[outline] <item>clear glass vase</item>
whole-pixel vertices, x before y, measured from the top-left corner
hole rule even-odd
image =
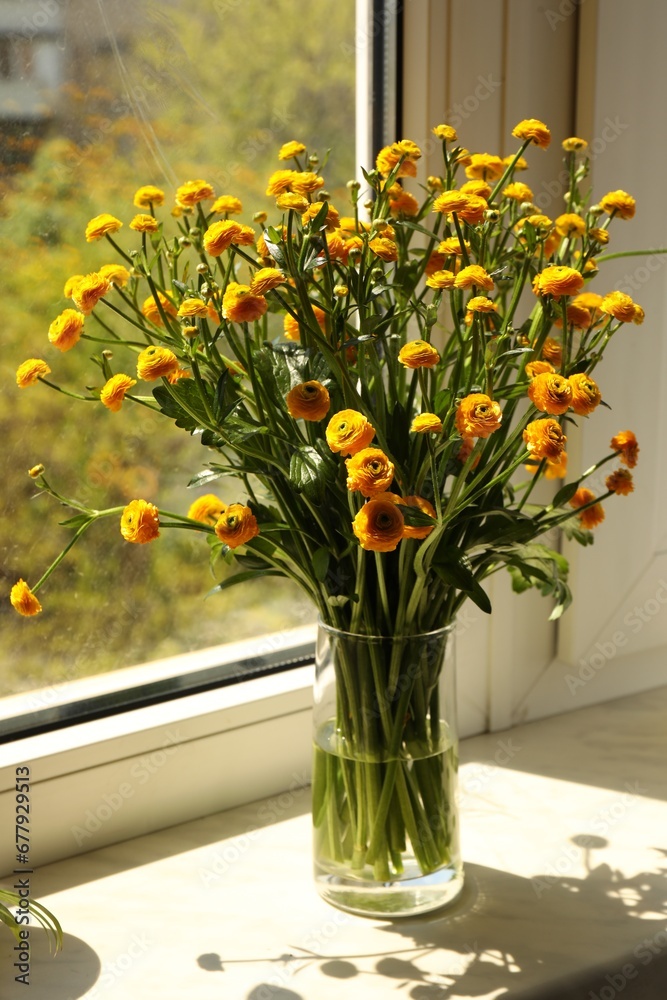
[[[458,895],[464,882],[459,847],[456,789],[458,759],[456,722],[453,624],[426,634],[386,637],[350,634],[320,623],[317,642],[314,711],[313,820],[315,880],[320,896],[340,908],[362,915],[388,918],[418,914],[444,906]]]

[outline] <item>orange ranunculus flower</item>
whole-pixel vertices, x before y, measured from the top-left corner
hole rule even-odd
[[[584,280],[580,272],[563,265],[552,265],[547,267],[535,277],[533,284],[533,290],[536,295],[550,295],[558,299],[563,295],[567,296],[576,294],[582,288]]]
[[[527,222],[540,234],[544,234],[550,229],[553,224],[552,220],[544,214],[537,213],[528,216],[518,222],[517,226],[523,229],[523,224]]]
[[[42,606],[37,598],[30,589],[28,585],[23,579],[19,579],[17,583],[12,586],[10,594],[10,601],[14,609],[21,615],[26,617],[33,616],[42,611]]]
[[[277,196],[288,191],[291,191],[294,180],[298,175],[296,170],[290,169],[282,169],[275,172],[270,176],[266,193],[269,196]]]
[[[193,208],[198,202],[214,198],[215,194],[213,187],[207,181],[200,179],[196,179],[184,183],[177,188],[175,198],[177,206],[181,208]]]
[[[621,189],[616,191],[608,192],[599,202],[600,207],[609,215],[616,215],[625,220],[634,218],[636,207],[636,199]]]
[[[487,438],[501,426],[502,418],[502,413],[499,403],[492,400],[488,395],[481,393],[472,393],[462,399],[457,407],[456,418],[456,427],[462,438]]]
[[[455,189],[444,192],[434,202],[432,208],[432,212],[439,212],[443,214],[450,214],[454,212],[458,213],[467,206],[470,195],[459,190]]]
[[[219,256],[231,246],[241,234],[242,228],[240,224],[232,220],[219,220],[208,227],[203,237],[203,243],[205,251],[210,255],[215,257]]]
[[[586,222],[581,216],[575,213],[564,213],[556,218],[555,223],[555,227],[558,233],[564,237],[580,237],[586,232]]]
[[[284,335],[289,340],[296,341],[300,340],[300,324],[292,315],[286,314],[284,318]],[[321,331],[326,332],[326,313],[319,306],[312,305],[313,312]]]
[[[211,212],[218,214],[241,214],[243,210],[242,202],[237,197],[229,195],[222,195],[215,200],[211,208]]]
[[[592,292],[583,292],[576,296],[572,301],[572,306],[579,306],[589,310],[594,319],[598,318],[600,313],[600,307],[604,297],[599,294]]]
[[[566,312],[568,324],[578,329],[586,330],[591,326],[593,319],[591,312],[584,307],[574,302],[567,306]],[[557,317],[554,322],[557,327],[562,328],[562,317]]]
[[[464,437],[456,456],[457,460],[463,464],[468,460],[475,446],[476,442],[475,438],[471,437]],[[473,469],[477,467],[481,456],[478,454],[472,465]]]
[[[564,151],[569,152],[584,150],[588,147],[588,142],[582,138],[576,137],[569,137],[562,141],[561,145]]]
[[[377,256],[384,261],[389,263],[398,260],[398,249],[396,243],[392,240],[381,237],[377,237],[369,241],[368,247]]]
[[[159,515],[158,508],[153,504],[142,499],[135,499],[126,506],[121,516],[120,529],[123,538],[129,542],[139,544],[146,544],[159,536]]]
[[[149,208],[153,205],[161,206],[164,202],[165,198],[165,194],[163,190],[153,185],[144,185],[135,192],[133,203],[137,208]]]
[[[51,369],[47,363],[41,359],[32,358],[23,362],[18,368],[16,374],[16,383],[19,388],[25,388],[34,384],[42,377],[51,373]]]
[[[605,483],[608,490],[612,491],[616,494],[625,496],[634,491],[634,487],[632,473],[627,469],[619,468],[612,473],[606,478]]]
[[[402,498],[400,502],[405,505],[417,508],[429,516],[436,520],[437,516],[435,509],[429,501],[422,497],[413,495]],[[427,537],[433,530],[436,525],[406,525],[404,526],[403,537],[421,540]]]
[[[470,155],[470,162],[465,168],[466,176],[470,179],[494,180],[501,177],[505,168],[502,160],[499,156],[486,153],[476,153]]]
[[[240,225],[240,231],[233,239],[233,244],[239,246],[253,246],[255,242],[256,236],[255,230],[250,226],[244,225]]]
[[[151,345],[140,352],[137,358],[137,369],[138,377],[145,381],[154,381],[162,377],[166,377],[178,369],[179,365],[178,359],[172,351],[165,347]]]
[[[542,349],[542,358],[547,361],[558,367],[560,367],[562,363],[562,345],[558,341],[550,337],[546,337]]]
[[[127,268],[119,264],[109,264],[101,266],[97,273],[102,278],[106,280],[111,284],[117,287],[124,287],[128,282],[130,277],[130,273]]]
[[[308,200],[304,195],[294,192],[288,191],[280,194],[276,198],[276,207],[282,210],[294,210],[300,213],[304,213],[309,204]]]
[[[432,133],[437,137],[445,141],[452,142],[457,140],[458,136],[455,128],[447,124],[440,124],[435,126],[431,129]]]
[[[68,298],[72,297],[74,292],[78,285],[85,277],[84,275],[78,274],[68,278],[64,286],[63,295]],[[98,273],[102,274],[102,268]],[[109,281],[108,275],[104,275]],[[107,268],[110,265],[106,265]]]
[[[118,412],[121,408],[124,399],[127,392],[136,384],[136,380],[125,374],[120,373],[111,377],[105,384],[100,393],[100,400],[107,408],[113,412]]]
[[[416,176],[416,166],[414,161],[420,158],[421,152],[418,146],[409,140],[403,140],[382,148],[376,157],[376,167],[379,173],[386,176],[396,167],[402,157],[405,157],[396,177],[410,176]]]
[[[344,242],[339,232],[325,230],[323,234],[327,247],[327,252],[329,257],[332,261],[341,260],[347,256],[349,250],[346,251]],[[321,254],[321,257],[324,258],[325,254]]]
[[[572,389],[572,408],[576,414],[581,416],[588,415],[595,410],[601,401],[601,394],[598,386],[594,380],[584,373],[579,373],[569,376],[568,381]]]
[[[66,309],[49,325],[48,339],[57,349],[63,352],[70,350],[79,341],[84,325],[84,314],[73,309]]]
[[[398,360],[406,367],[412,369],[435,366],[440,360],[440,356],[437,350],[430,344],[422,340],[414,340],[406,343],[400,350],[398,354]]]
[[[466,267],[462,268],[456,276],[454,284],[455,287],[464,289],[474,287],[482,288],[491,291],[494,287],[494,282],[484,268],[477,264],[473,264]]]
[[[425,267],[425,273],[427,277],[429,277],[436,272],[444,269],[447,262],[447,257],[436,250],[431,253]]]
[[[485,313],[497,312],[498,308],[498,304],[485,296],[475,296],[470,298],[466,306],[468,311],[474,313],[474,312]]]
[[[226,288],[222,303],[222,312],[225,319],[230,322],[240,323],[251,322],[259,319],[267,311],[268,305],[266,298],[252,293],[250,286],[230,281]]]
[[[492,191],[492,187],[485,181],[481,179],[477,179],[475,180],[470,180],[461,185],[460,192],[468,195],[472,195],[487,200]]]
[[[544,459],[558,463],[565,448],[567,439],[557,421],[552,418],[543,418],[530,422],[523,433],[523,439],[527,446],[532,458],[538,461]]]
[[[394,465],[381,449],[375,448],[363,448],[345,461],[348,472],[346,487],[351,492],[359,491],[367,498],[386,491],[392,483],[394,476]]]
[[[389,194],[389,203],[390,213],[394,216],[402,215],[411,217],[416,216],[419,212],[419,203],[412,193],[405,191],[399,184],[395,184],[392,188]]]
[[[122,222],[108,213],[104,213],[95,217],[88,222],[85,231],[85,237],[87,242],[92,242],[100,239],[105,235],[117,232],[122,226]]]
[[[339,213],[336,208],[329,204],[324,224],[327,230],[331,232],[339,228],[340,221]],[[314,202],[308,204],[302,215],[302,225],[307,225],[317,216],[323,207],[323,203],[319,202]]]
[[[532,379],[541,374],[548,373],[554,373],[555,370],[552,364],[547,361],[541,360],[535,360],[526,364],[525,369],[527,376]]]
[[[169,383],[172,384],[176,384],[180,379],[184,378],[188,378],[192,377],[191,373],[188,369],[180,367],[177,368],[166,376]]]
[[[619,291],[612,291],[603,298],[600,307],[601,312],[611,316],[622,322],[632,322],[635,318],[635,303],[629,295]]]
[[[455,275],[452,271],[446,270],[437,270],[429,275],[425,282],[426,285],[434,289],[448,289],[454,286]]]
[[[404,519],[398,504],[384,496],[370,500],[361,507],[354,519],[352,525],[354,533],[359,540],[361,547],[367,550],[378,552],[385,552],[394,551],[403,537],[405,525]]]
[[[567,453],[563,451],[561,454],[560,459],[553,461],[548,461],[544,470],[545,478],[549,480],[565,478],[567,474]]]
[[[458,236],[453,237],[449,237],[441,242],[438,246],[436,252],[444,257],[454,255],[461,256],[463,252]],[[470,242],[464,239],[464,245],[466,252],[470,253],[471,247]],[[428,274],[428,266],[427,271]]]
[[[512,131],[512,135],[516,138],[524,140],[529,140],[536,145],[543,149],[547,149],[551,140],[551,133],[547,126],[541,121],[534,119],[527,119],[519,122]]]
[[[639,448],[635,434],[630,429],[619,433],[612,438],[610,446],[612,450],[619,452],[621,462],[629,468],[633,468],[637,465]]]
[[[327,388],[316,380],[310,380],[294,387],[286,394],[286,402],[288,411],[293,418],[297,419],[301,418],[310,421],[320,421],[326,416],[330,408],[330,397]]]
[[[282,145],[278,153],[278,159],[283,161],[291,159],[305,152],[307,147],[302,143],[295,140],[286,142]]]
[[[484,198],[474,195],[468,195],[466,205],[458,212],[459,218],[471,225],[476,225],[481,222],[488,207],[488,203]]]
[[[572,387],[566,378],[558,374],[552,373],[537,374],[531,381],[528,390],[528,396],[538,410],[553,415],[560,415],[566,412],[572,402],[573,394]]]
[[[505,187],[502,192],[502,196],[519,202],[532,202],[534,196],[533,192],[529,186],[522,182],[512,182]]]
[[[324,178],[311,171],[305,171],[303,172],[297,172],[292,184],[293,191],[298,194],[305,195],[311,194],[318,190],[324,186]]]
[[[72,299],[79,310],[85,315],[89,315],[93,310],[99,301],[109,290],[111,286],[109,280],[98,273],[93,272],[82,277],[81,279],[72,290]]]
[[[586,509],[581,511],[578,518],[581,525],[584,529],[592,529],[604,521],[605,514],[601,504],[596,503]],[[569,502],[572,507],[576,509],[580,508],[590,503],[596,499],[594,492],[584,487],[580,487],[576,492]]]
[[[141,312],[146,319],[158,326],[162,326],[162,318],[154,297],[150,295],[144,301],[142,305]],[[161,292],[158,291],[157,296],[163,311],[167,316],[176,317],[178,311],[173,301]]]
[[[246,543],[258,535],[260,531],[257,521],[250,508],[238,503],[228,505],[215,524],[215,535],[231,549]]]
[[[135,231],[140,232],[154,233],[158,231],[159,227],[158,220],[149,214],[136,214],[129,224],[129,228]]]
[[[215,494],[206,494],[197,498],[190,506],[187,513],[187,517],[193,520],[202,522],[211,526],[215,526],[222,514],[226,511],[227,507]]]
[[[435,413],[425,412],[414,417],[410,428],[411,432],[418,433],[441,433],[443,429],[443,423]]]
[[[353,455],[361,450],[366,449],[375,436],[376,431],[364,415],[354,410],[348,409],[337,412],[331,419],[326,429],[325,435],[328,445],[332,452],[336,452],[342,455]]]
[[[590,239],[597,242],[602,245],[605,245],[609,243],[610,237],[608,230],[596,227],[590,229],[588,234]]]
[[[177,316],[180,318],[198,316],[208,316],[208,306],[202,299],[195,297],[183,299],[177,311]]]
[[[252,294],[261,295],[286,282],[286,278],[282,271],[273,267],[261,268],[255,272],[252,278],[250,287]]]

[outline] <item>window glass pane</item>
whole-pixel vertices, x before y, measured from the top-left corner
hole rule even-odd
[[[90,358],[110,345],[82,338],[71,351],[59,352],[46,340],[50,322],[73,303],[62,294],[66,279],[118,261],[106,239],[86,244],[84,232],[88,219],[107,211],[125,223],[117,241],[124,248],[141,245],[127,225],[136,212],[132,196],[140,185],[155,184],[168,194],[160,216],[168,220],[176,185],[193,178],[205,178],[219,194],[241,199],[243,224],[274,204],[265,194],[267,176],[280,166],[277,149],[289,139],[300,139],[324,161],[328,147],[334,148],[323,172],[334,203],[346,208],[346,181],[354,175],[354,3],[335,0],[277,0],[260,4],[242,0],[200,2],[127,0],[5,0],[0,3],[0,185],[3,304],[3,391],[0,395],[4,516],[0,522],[3,585],[0,694],[4,695],[313,621],[315,612],[290,583],[277,578],[251,582],[205,600],[204,595],[228,570],[219,564],[211,576],[206,539],[194,532],[164,531],[154,545],[128,545],[121,539],[117,518],[97,522],[38,594],[45,611],[32,619],[18,618],[5,597],[19,576],[33,584],[72,535],[57,523],[73,513],[37,491],[27,469],[42,462],[52,487],[95,508],[122,506],[137,496],[184,514],[195,497],[214,488],[227,503],[246,499],[235,480],[194,491],[184,487],[212,453],[146,407],[125,404],[114,414],[97,402],[81,402],[39,384],[20,390],[15,383],[15,368],[28,357],[44,358],[57,384],[79,394],[104,383],[104,374]],[[93,319],[86,321],[86,335],[105,341],[114,336]],[[108,308],[101,316],[112,330],[119,326]]]

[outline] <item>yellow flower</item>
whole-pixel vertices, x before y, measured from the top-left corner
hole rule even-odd
[[[564,377],[558,374],[545,372],[537,375],[531,380],[528,390],[528,396],[538,410],[553,415],[560,415],[566,412],[573,400],[573,387]]]
[[[440,356],[437,350],[430,344],[422,340],[414,340],[407,343],[401,348],[398,354],[398,359],[401,364],[410,369],[416,369],[426,367],[433,367],[439,362]]]
[[[256,271],[252,278],[250,287],[252,294],[261,295],[286,282],[286,277],[279,269],[271,267],[266,267]]]
[[[176,384],[180,379],[185,378],[191,378],[191,372],[185,368],[179,367],[177,368],[166,376],[169,383],[172,384]]]
[[[150,295],[143,302],[141,311],[144,317],[158,326],[162,326],[162,318],[154,297]],[[157,296],[163,311],[168,316],[177,317],[177,308],[171,299],[158,290]]]
[[[488,204],[485,199],[476,195],[468,195],[466,204],[458,213],[460,218],[471,225],[475,225],[481,222],[488,207]]]
[[[505,168],[502,160],[499,156],[486,153],[478,153],[470,155],[470,162],[465,168],[465,174],[470,179],[494,180],[500,178],[503,173]]]
[[[99,301],[109,290],[111,286],[109,280],[98,273],[93,272],[81,278],[72,292],[72,299],[79,310],[85,315],[89,315],[93,310]]]
[[[526,364],[525,371],[529,378],[534,378],[538,375],[544,373],[553,373],[555,370],[553,366],[547,361],[536,360]]]
[[[117,287],[125,287],[130,277],[130,273],[124,265],[116,264],[108,264],[102,266],[97,273],[102,278],[106,280],[111,284]],[[84,276],[76,276],[80,278]],[[74,279],[68,279],[71,281]]]
[[[619,452],[621,462],[629,468],[633,468],[637,465],[639,448],[635,434],[630,429],[619,433],[612,438],[610,446],[613,451]]]
[[[461,269],[457,275],[454,284],[455,287],[464,289],[474,287],[482,288],[486,290],[491,290],[495,287],[493,280],[489,275],[484,268],[477,264],[473,264]]]
[[[420,433],[441,433],[443,429],[443,424],[439,417],[434,413],[426,412],[415,416],[410,427],[411,432]]]
[[[469,195],[459,190],[455,189],[443,193],[435,200],[432,207],[432,211],[446,214],[457,213],[464,209],[468,203]]]
[[[201,317],[208,316],[208,305],[201,299],[196,297],[192,297],[183,300],[180,305],[177,312],[177,316],[181,318],[188,318],[197,316]]]
[[[137,371],[139,378],[145,381],[153,381],[162,377],[166,377],[179,367],[178,359],[174,353],[167,348],[151,345],[140,352],[137,358]]]
[[[50,325],[48,333],[48,339],[57,349],[63,352],[70,350],[79,341],[84,325],[84,316],[75,309],[65,309]]]
[[[423,497],[413,495],[402,498],[400,502],[405,505],[417,508],[435,520],[437,516],[436,512],[431,503]],[[404,526],[403,537],[421,540],[427,537],[433,530],[435,525],[407,525]]]
[[[448,289],[454,286],[455,274],[448,270],[439,270],[430,274],[425,283],[429,287],[436,289]]]
[[[159,227],[158,220],[149,214],[136,214],[129,224],[129,228],[135,231],[140,232],[154,233],[158,231]]]
[[[241,234],[242,228],[240,224],[232,220],[223,220],[213,223],[206,231],[203,238],[204,250],[210,255],[215,257],[219,256],[233,244]]]
[[[40,359],[31,358],[23,362],[18,368],[16,374],[16,383],[19,388],[25,388],[34,384],[42,377],[51,373],[51,369],[46,362]]]
[[[181,208],[192,208],[201,201],[211,199],[215,197],[215,193],[213,187],[207,182],[201,179],[197,179],[186,182],[177,188],[175,198],[177,206]]]
[[[520,202],[532,202],[534,196],[532,191],[529,186],[522,182],[512,182],[505,187],[502,192],[502,196]]]
[[[458,256],[462,255],[463,251],[458,237],[449,237],[442,241],[437,248],[437,253],[444,256],[456,255]],[[467,252],[470,253],[471,247],[470,242],[464,239],[464,245]]]
[[[405,525],[404,518],[397,505],[392,500],[382,497],[370,500],[361,507],[352,524],[354,534],[359,540],[361,547],[366,550],[378,552],[387,552],[394,551],[403,537]]]
[[[463,193],[480,197],[486,200],[492,192],[491,186],[485,181],[481,179],[474,179],[468,181],[461,185],[460,191]]]
[[[370,250],[381,259],[386,262],[392,262],[397,260],[398,256],[398,249],[396,243],[392,240],[381,237],[377,237],[370,241],[368,245]]]
[[[278,195],[276,199],[276,207],[282,210],[294,210],[303,213],[308,208],[309,204],[308,200],[304,195],[294,192],[289,191]]]
[[[331,451],[343,455],[353,455],[361,450],[366,449],[375,436],[376,431],[364,415],[354,410],[348,409],[337,412],[330,420],[326,429],[325,435],[327,443]]]
[[[133,203],[137,208],[149,208],[153,205],[161,206],[164,203],[165,195],[164,191],[157,187],[152,185],[146,185],[139,188],[135,193]]]
[[[562,265],[552,265],[547,267],[535,277],[533,284],[533,290],[536,295],[550,295],[556,299],[564,295],[568,296],[576,294],[582,287],[584,282],[581,273],[569,267]]]
[[[635,304],[634,309],[633,323],[637,325],[641,325],[644,321],[645,317],[645,313],[643,308],[637,304]]]
[[[214,494],[205,494],[196,499],[190,506],[187,513],[187,517],[193,520],[202,522],[209,525],[214,526],[227,508],[225,504]]]
[[[222,195],[216,199],[211,208],[211,212],[219,214],[239,214],[243,212],[242,202],[236,197],[229,195]]]
[[[85,232],[85,237],[87,242],[92,242],[100,239],[107,234],[114,233],[118,231],[122,226],[122,222],[108,213],[104,213],[95,217],[88,222]]]
[[[120,373],[111,377],[105,384],[100,393],[100,400],[107,408],[113,412],[117,412],[121,409],[122,403],[126,394],[132,386],[136,385],[136,380],[125,374]]]
[[[33,467],[27,472],[31,479],[35,479],[39,478],[45,471],[45,466],[41,463]]]
[[[401,159],[406,154],[400,150],[398,142],[381,149],[376,158],[376,168],[381,175],[387,176],[397,165]],[[408,155],[397,172],[397,177],[409,176],[416,177],[416,165]]]
[[[218,519],[215,525],[215,535],[230,548],[233,549],[248,542],[260,533],[256,518],[249,507],[236,503],[228,506]]]
[[[250,286],[233,282],[229,282],[223,296],[222,309],[224,318],[230,322],[241,323],[253,322],[261,317],[266,312],[268,305],[266,298],[252,293]]]
[[[528,164],[526,160],[522,155],[517,160],[514,166],[514,171],[522,171],[528,169]],[[509,166],[514,160],[514,155],[509,155],[504,157],[502,162],[504,167]]]
[[[501,426],[502,420],[502,412],[499,404],[484,393],[473,393],[463,398],[458,405],[456,415],[456,427],[462,438],[487,438]]]
[[[390,211],[393,216],[403,215],[408,216],[416,216],[419,212],[419,204],[416,198],[410,193],[404,190],[398,185],[394,185],[394,188],[398,188],[398,192],[393,189],[389,196],[389,205]]]
[[[634,487],[632,474],[626,469],[619,468],[609,475],[606,479],[605,484],[608,490],[616,494],[625,496],[634,491]]]
[[[72,297],[74,292],[82,280],[84,280],[84,275],[76,274],[67,279],[63,291],[63,295],[68,298]],[[103,273],[101,268],[99,274]],[[106,265],[107,268],[110,265]]]
[[[282,145],[278,153],[278,159],[283,161],[291,159],[305,152],[307,147],[302,143],[295,140],[286,142]]]
[[[609,243],[610,235],[608,230],[600,228],[591,228],[589,231],[589,235],[590,239],[597,242],[602,245],[605,245]]]
[[[289,314],[286,314],[284,318],[284,332],[287,339],[297,342],[300,338],[300,323]],[[314,315],[322,331],[326,332],[326,313],[319,307],[313,304],[312,308]]]
[[[572,152],[588,149],[588,142],[582,138],[576,137],[570,137],[562,141],[562,147],[565,152]]]
[[[539,462],[543,459],[553,462],[559,461],[565,448],[567,439],[557,421],[552,418],[545,418],[532,421],[523,432],[523,439],[526,444],[531,456]]]
[[[295,193],[305,195],[313,193],[323,187],[324,183],[324,179],[313,172],[308,171],[297,172],[292,182],[292,188]]]
[[[359,491],[367,498],[387,490],[394,478],[394,465],[380,448],[364,448],[345,461],[348,472],[347,481],[347,489],[351,492]]]
[[[468,302],[466,307],[469,312],[477,312],[484,313],[497,312],[498,307],[497,304],[486,296],[473,296]]]
[[[548,216],[538,213],[528,216],[519,222],[519,227],[523,228],[523,223],[526,222],[530,223],[538,232],[538,234],[543,234],[547,232],[553,224],[552,220]]]
[[[298,176],[298,172],[292,169],[283,169],[274,172],[269,179],[266,191],[267,196],[276,196],[291,190],[294,180]]]
[[[547,336],[542,347],[542,358],[547,361],[558,367],[560,367],[562,363],[562,346],[558,341],[553,338]]]
[[[120,530],[124,539],[129,542],[139,544],[146,544],[159,536],[159,515],[158,508],[153,504],[142,499],[135,499],[128,504],[123,511],[120,524]]]
[[[21,579],[11,588],[10,597],[10,601],[14,609],[21,615],[26,617],[33,616],[42,611],[42,607],[37,597],[33,594],[28,585],[23,579]]]
[[[608,192],[600,201],[599,205],[607,214],[617,216],[625,220],[634,218],[636,207],[636,199],[623,190]]]
[[[604,521],[605,514],[601,504],[596,503],[586,509],[581,511],[578,518],[581,525],[584,529],[592,529]],[[572,507],[576,509],[590,503],[596,499],[594,492],[584,487],[580,487],[576,492],[569,502]]]
[[[545,478],[549,480],[565,478],[567,474],[567,452],[562,452],[559,460],[553,461],[548,461],[544,470]]]
[[[580,237],[586,232],[586,222],[581,216],[575,213],[566,213],[557,217],[555,221],[555,227],[557,232],[564,237]]]
[[[586,308],[573,302],[567,306],[566,314],[568,324],[578,329],[587,329],[591,326],[593,319],[590,311]],[[556,326],[562,328],[562,317],[557,317],[554,322]]]
[[[550,131],[544,123],[535,119],[526,119],[519,122],[512,131],[512,135],[516,138],[524,140],[529,140],[542,149],[547,149],[551,140],[551,135]]]
[[[604,313],[613,317],[622,322],[631,322],[635,320],[636,312],[636,308],[635,304],[630,296],[619,291],[613,291],[605,296],[600,304],[600,310]]]
[[[340,217],[336,208],[329,204],[325,220],[325,226],[328,231],[332,232],[338,228],[340,223]],[[318,215],[322,208],[323,202],[315,202],[308,204],[302,215],[302,223],[304,226],[308,224]]]
[[[593,319],[597,319],[600,314],[600,308],[603,298],[600,294],[591,292],[583,292],[575,297],[572,302],[572,306],[585,308],[590,312]]]
[[[441,124],[432,128],[432,131],[435,136],[445,141],[452,142],[457,140],[458,136],[456,131],[452,126],[445,124]]]
[[[597,383],[587,375],[583,373],[580,373],[569,376],[568,381],[572,389],[572,408],[576,414],[581,416],[588,415],[601,403],[601,394]]]
[[[328,390],[319,381],[311,380],[293,387],[286,395],[286,402],[288,411],[295,420],[300,418],[310,421],[320,421],[326,416],[330,408],[330,398]]]

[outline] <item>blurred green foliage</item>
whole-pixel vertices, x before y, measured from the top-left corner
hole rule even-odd
[[[71,303],[61,295],[66,278],[118,260],[106,240],[86,245],[83,234],[88,218],[109,211],[127,223],[135,213],[131,196],[139,185],[153,183],[167,190],[166,217],[176,184],[197,176],[209,180],[219,194],[234,194],[244,202],[243,222],[274,205],[264,194],[267,176],[280,166],[276,151],[287,139],[300,139],[323,158],[329,145],[336,150],[324,172],[335,205],[346,214],[345,182],[354,175],[354,3],[278,0],[258,6],[246,0],[221,0],[192,7],[175,1],[164,4],[133,3],[130,25],[110,38],[110,25],[79,26],[64,38],[63,65],[69,78],[60,89],[61,112],[41,138],[28,162],[18,163],[0,180],[3,327],[0,421],[4,460],[3,514],[0,541],[3,600],[0,606],[0,694],[8,694],[313,621],[315,612],[288,581],[246,585],[204,601],[223,569],[211,576],[205,539],[191,532],[166,531],[149,547],[124,544],[115,522],[101,521],[73,550],[39,595],[45,611],[34,619],[19,619],[6,597],[19,576],[33,584],[71,536],[57,524],[71,513],[37,492],[26,470],[41,461],[49,480],[60,492],[94,507],[108,507],[141,496],[166,509],[186,511],[195,494],[184,487],[211,454],[159,415],[127,402],[116,415],[96,403],[75,401],[40,384],[18,391],[14,371],[27,357],[42,357],[51,365],[53,381],[74,391],[101,383],[101,373],[90,357],[102,347],[82,339],[72,351],[60,354],[47,341],[48,324]],[[217,491],[227,503],[242,499],[235,481],[221,482]],[[30,135],[11,123],[4,127],[15,146],[28,146]],[[121,247],[134,246],[135,235],[125,227],[118,236]],[[100,335],[90,319],[85,332]]]

